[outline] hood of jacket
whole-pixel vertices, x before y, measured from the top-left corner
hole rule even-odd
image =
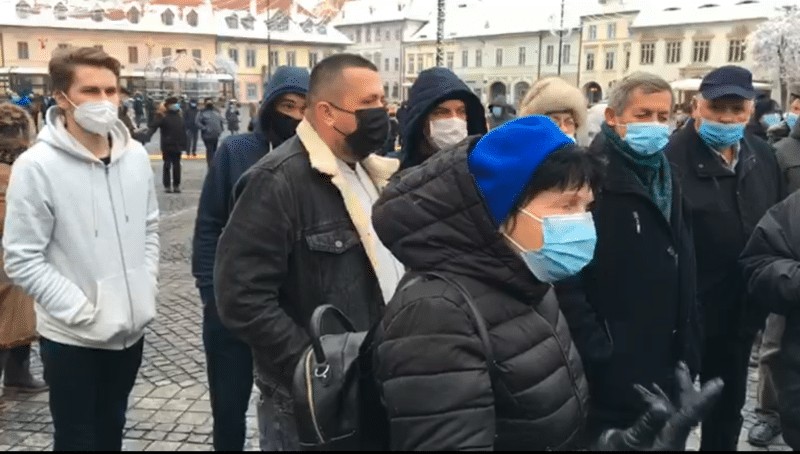
[[[270,128],[269,122],[273,107],[274,102],[279,99],[281,95],[288,93],[294,93],[303,95],[307,95],[309,84],[309,72],[304,68],[283,66],[278,68],[268,82],[264,85],[264,97],[258,112],[258,120],[254,126],[254,132],[264,137]]]
[[[451,71],[444,68],[433,68],[421,72],[417,80],[411,88],[404,118],[400,120],[401,114],[396,114],[401,122],[403,138],[402,157],[402,169],[421,163],[422,159],[418,155],[420,142],[424,137],[424,124],[429,113],[441,103],[448,100],[459,99],[465,103],[467,111],[467,125],[468,135],[481,135],[487,132],[485,112],[480,100],[461,79]]]
[[[377,234],[398,260],[412,271],[444,271],[472,278],[532,303],[540,301],[551,286],[538,281],[526,266],[519,253],[512,249],[498,230],[468,168],[467,155],[479,140],[476,136],[456,148],[439,152],[422,164],[401,174],[391,182],[373,208],[373,223]]]
[[[102,163],[88,149],[75,139],[66,129],[63,115],[60,114],[57,105],[47,109],[46,116],[47,122],[37,137],[37,141],[41,141],[77,159],[90,163]],[[119,161],[127,151],[132,140],[129,130],[121,120],[117,120],[110,133],[112,146],[111,153],[111,163]]]

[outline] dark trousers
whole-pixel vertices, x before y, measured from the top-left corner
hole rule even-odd
[[[213,161],[213,158],[216,151],[219,139],[215,138],[216,139],[203,139],[205,145],[206,151],[206,156],[207,164],[210,166]]]
[[[128,349],[119,351],[92,349],[65,345],[42,338],[40,343],[45,379],[49,386],[49,404],[55,430],[54,451],[121,451],[129,395],[134,385],[142,359],[143,339]]]
[[[213,448],[218,451],[243,451],[246,433],[246,415],[253,385],[253,361],[250,347],[232,335],[221,323],[214,302],[204,303],[203,338],[206,355],[210,396],[213,420]]]
[[[181,156],[182,152],[162,152],[163,166],[163,184],[165,188],[179,187],[181,182]]]
[[[187,139],[187,155],[196,156],[197,146],[199,138],[199,129],[186,129]]]
[[[701,451],[736,451],[743,421],[741,412],[746,398],[749,362],[754,336],[741,334],[734,332],[727,335],[710,337],[705,341],[701,379],[703,383],[718,377],[724,381],[724,388],[721,398],[711,412],[705,417],[702,427]]]

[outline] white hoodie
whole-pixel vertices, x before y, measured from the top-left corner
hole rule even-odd
[[[107,166],[76,140],[65,128],[63,119],[54,106],[47,113],[47,125],[40,133],[36,144],[15,161],[7,193],[7,214],[3,239],[5,269],[10,278],[36,300],[37,328],[42,337],[64,344],[110,350],[120,350],[130,347],[141,339],[144,329],[155,316],[159,252],[158,221],[159,214],[151,165],[142,144],[132,140],[125,125],[119,120],[111,133],[112,140],[111,163]]]

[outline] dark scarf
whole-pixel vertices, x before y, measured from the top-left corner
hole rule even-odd
[[[635,175],[650,195],[651,200],[656,204],[669,224],[671,218],[673,190],[670,165],[664,153],[660,152],[650,156],[643,156],[637,153],[609,126],[604,122],[601,127],[604,134],[611,144],[613,149],[627,162],[626,168]]]

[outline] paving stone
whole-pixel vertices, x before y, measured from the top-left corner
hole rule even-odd
[[[133,409],[127,412],[127,418],[133,421],[142,422],[148,421],[152,417],[155,412],[154,410]]]
[[[165,386],[159,386],[155,388],[152,392],[148,394],[148,397],[155,398],[166,398],[166,399],[174,397],[180,390],[180,388],[177,384],[171,383]]]
[[[191,400],[177,399],[179,400],[174,399],[168,400],[162,408],[162,410],[180,411],[181,412],[185,411],[193,405],[195,401]]]
[[[135,428],[138,430],[147,431],[154,430],[156,425],[157,424],[151,421],[147,421],[136,424]]]
[[[176,423],[179,417],[183,412],[177,411],[159,410],[152,416],[151,421],[157,423]]]
[[[144,450],[147,451],[161,451],[165,452],[176,451],[180,447],[182,443],[178,442],[161,441],[154,442]]]
[[[147,398],[142,398],[136,403],[135,408],[139,409],[152,410],[158,410],[162,408],[168,401],[167,399],[155,398],[149,397],[145,397]]]
[[[145,450],[152,442],[148,440],[132,439],[123,439],[123,451],[132,451],[137,452]]]
[[[188,451],[195,452],[210,451],[214,448],[212,446],[204,444],[192,443],[183,443],[178,449],[178,451]]]
[[[210,419],[210,413],[205,413],[189,412],[187,411],[178,418],[177,422],[180,424],[185,424],[195,426],[199,426],[207,423]]]
[[[204,400],[199,400],[192,405],[188,410],[194,412],[203,412],[210,413],[211,411],[210,401]]]
[[[205,443],[208,437],[205,435],[190,435],[187,440],[188,442],[193,443]]]
[[[183,433],[169,433],[167,436],[166,440],[168,441],[177,442],[182,442],[186,440],[189,436],[189,434]]]
[[[144,434],[142,438],[148,440],[157,441],[164,440],[166,437],[167,433],[165,432],[156,431],[154,430],[155,431],[150,431]]]
[[[184,433],[188,434],[192,432],[193,426],[192,425],[184,424],[180,424],[176,426],[176,427],[173,431],[173,432],[178,433]]]
[[[125,433],[125,437],[128,438],[133,439],[137,439],[142,438],[145,432],[141,430],[129,430]]]

